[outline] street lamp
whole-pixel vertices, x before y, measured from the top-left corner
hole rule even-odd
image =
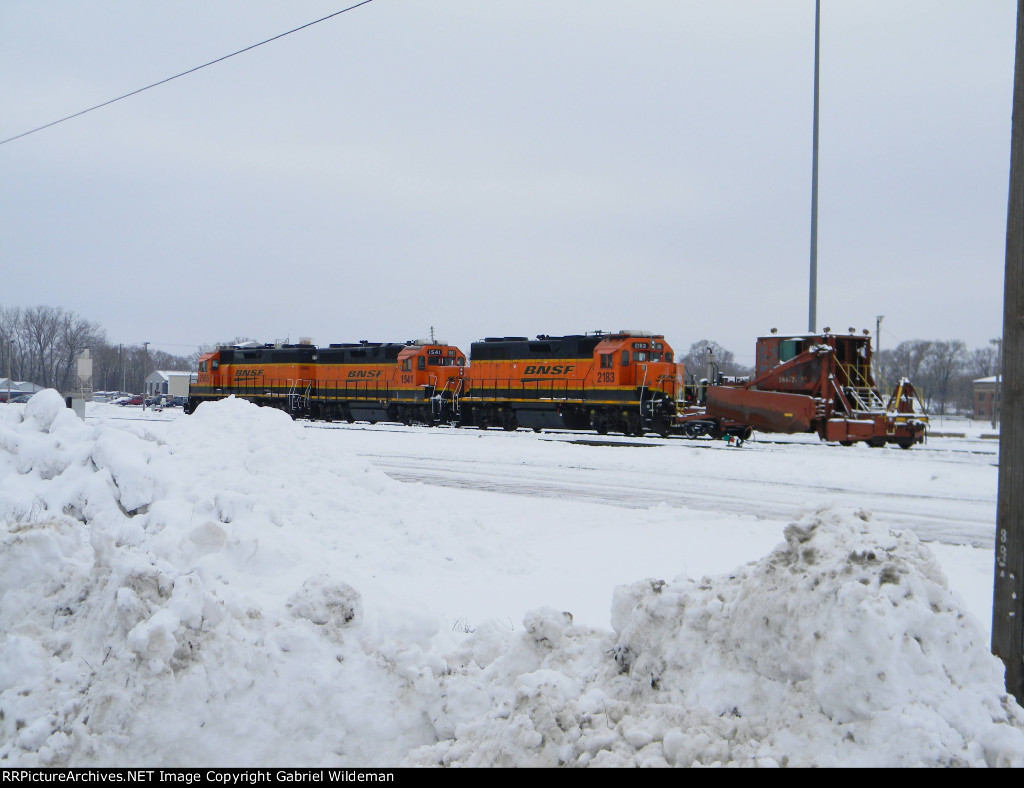
[[[820,27],[820,0],[815,1],[814,73],[813,88],[813,122],[812,145],[811,234],[809,288],[808,331],[812,333],[816,332],[817,268],[817,235],[818,213],[818,139],[819,117],[819,61]]]

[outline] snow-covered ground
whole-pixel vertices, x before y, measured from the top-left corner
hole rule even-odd
[[[988,424],[943,423],[936,432],[964,432],[908,451],[822,445],[808,438],[762,436],[737,448],[724,442],[602,438],[596,435],[305,424],[235,399],[202,407],[192,416],[90,403],[83,423],[50,391],[0,409],[0,766],[231,765],[1024,765],[1024,711],[1004,695],[1000,663],[989,654],[997,448]]]

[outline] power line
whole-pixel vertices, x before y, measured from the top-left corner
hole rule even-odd
[[[249,46],[177,74],[102,103],[0,141],[0,145],[13,141],[109,105],[202,69],[304,29],[320,23],[369,3],[374,0],[363,0],[361,2]]]

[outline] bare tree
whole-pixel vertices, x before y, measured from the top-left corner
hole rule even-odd
[[[964,360],[966,356],[966,344],[960,340],[932,342],[922,364],[920,377],[922,389],[932,403],[937,404],[940,415],[945,415],[947,404],[954,392],[953,382],[962,374]]]
[[[683,364],[688,378],[692,376],[694,380],[699,380],[705,377],[708,349],[712,351],[714,361],[723,375],[747,375],[751,374],[751,369],[735,363],[734,354],[715,341],[706,339],[702,339],[692,344],[687,353],[680,360]]]

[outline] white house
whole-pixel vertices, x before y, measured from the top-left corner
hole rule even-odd
[[[146,378],[146,396],[166,395],[173,397],[179,396],[184,397],[188,396],[190,383],[194,383],[198,380],[196,373],[177,371],[155,371]]]

